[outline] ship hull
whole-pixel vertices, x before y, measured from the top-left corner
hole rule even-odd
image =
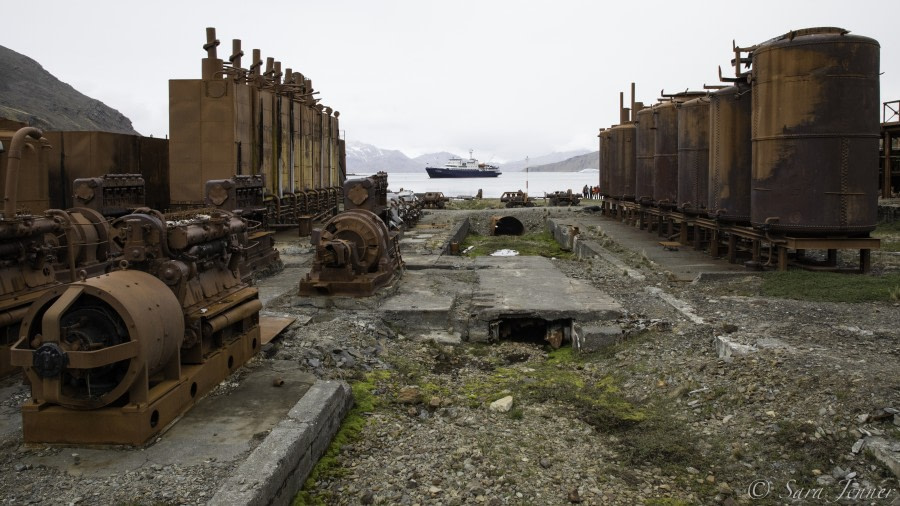
[[[442,168],[426,167],[426,170],[430,178],[465,178],[488,177],[496,177],[500,175],[501,171],[474,169],[464,169],[452,168],[454,169]]]

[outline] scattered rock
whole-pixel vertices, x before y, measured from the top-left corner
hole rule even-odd
[[[504,413],[508,412],[512,408],[513,402],[513,396],[507,396],[492,402],[489,406],[489,410],[497,412]]]

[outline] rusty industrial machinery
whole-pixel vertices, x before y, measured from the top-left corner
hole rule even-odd
[[[264,199],[264,186],[263,177],[259,175],[236,175],[228,179],[207,181],[205,187],[205,205],[234,214],[248,221],[247,242],[240,268],[242,280],[249,283],[254,276],[259,276],[273,270],[279,270],[283,267],[279,253],[275,246],[274,232],[267,230],[268,211]]]
[[[751,219],[752,225],[772,230],[800,233],[858,233],[872,231],[877,224],[879,116],[879,77],[880,47],[877,41],[867,37],[852,35],[842,28],[812,28],[791,32],[757,46],[752,52],[752,113],[753,173]]]
[[[450,199],[441,192],[427,192],[422,195],[421,199],[423,207],[430,209],[444,209],[449,201]]]
[[[388,175],[384,172],[378,172],[377,174],[363,178],[346,180],[343,186],[343,210],[364,209],[382,217],[387,222],[384,215],[389,206],[387,198],[388,186]]]
[[[146,206],[145,189],[145,182],[141,174],[106,174],[99,177],[81,178],[73,181],[73,200],[76,207],[90,208],[107,217],[117,217]]]
[[[61,282],[73,281],[106,272],[109,256],[108,225],[104,218],[91,209],[48,210],[41,214],[17,213],[17,190],[20,186],[19,175],[23,167],[34,167],[36,159],[44,149],[31,147],[27,137],[44,144],[41,130],[27,127],[18,130],[11,138],[7,159],[3,215],[0,219],[0,312],[0,377],[7,376],[18,370],[12,366],[9,356],[9,349],[18,337],[19,325],[32,303]]]
[[[411,227],[415,225],[421,217],[423,205],[421,201],[412,190],[400,190],[396,192],[388,192],[387,197],[392,209],[392,213],[397,216],[402,223],[407,227]]]
[[[601,132],[610,137],[609,157],[601,166],[609,171],[611,191],[600,210],[663,237],[662,245],[691,243],[717,257],[723,253],[732,264],[742,259],[747,267],[786,270],[789,264],[815,270],[847,270],[838,264],[838,249],[859,250],[859,272],[869,271],[871,250],[880,248],[880,240],[869,236],[877,221],[879,134],[878,125],[879,44],[870,38],[852,35],[845,29],[825,27],[796,30],[754,46],[740,47],[733,43],[735,77],[718,77],[729,86],[704,86],[710,92],[664,95],[659,104],[642,111],[632,99],[632,112],[636,111],[634,191],[637,203],[617,189],[617,178],[629,172],[628,159],[618,161],[616,131],[628,117],[620,104],[620,125]]]
[[[315,229],[311,236],[311,244],[317,248],[312,269],[300,283],[299,290],[300,295],[333,295],[366,296],[374,294],[376,290],[391,283],[402,274],[403,266],[399,248],[398,233],[389,231],[383,220],[372,212],[364,209],[354,209],[340,213],[326,222],[321,229]]]
[[[579,194],[573,193],[571,189],[564,191],[556,191],[545,195],[548,201],[548,205],[553,206],[573,206],[578,205],[580,201]]]
[[[528,194],[520,190],[513,192],[504,192],[500,198],[500,202],[505,204],[505,208],[528,207],[534,207],[535,204],[533,199],[528,196]]]
[[[311,79],[289,68],[282,69],[282,63],[270,57],[263,61],[259,50],[253,50],[249,69],[242,66],[244,53],[239,39],[233,41],[231,55],[225,60],[218,57],[217,48],[220,43],[213,28],[207,28],[201,79],[170,80],[170,199],[172,208],[195,208],[202,200],[205,181],[229,179],[233,174],[261,176],[264,183],[264,201],[270,226],[296,226],[302,220],[323,219],[336,213],[340,202],[341,186],[345,178],[345,147],[340,135],[339,112],[320,103]]]
[[[374,213],[382,219],[391,231],[413,226],[418,220],[421,214],[421,203],[414,193],[410,191],[389,192],[388,187],[388,175],[384,172],[378,172],[377,174],[363,178],[347,180],[344,184],[344,197],[343,206],[344,210],[364,209]]]
[[[23,317],[18,340],[11,352],[12,364],[23,367],[32,389],[31,399],[22,407],[24,440],[30,443],[97,444],[142,444],[186,411],[195,402],[259,350],[259,301],[256,289],[241,281],[238,267],[247,223],[229,212],[215,210],[174,220],[154,211],[142,209],[113,221],[111,236],[121,253],[116,271],[46,290]]]

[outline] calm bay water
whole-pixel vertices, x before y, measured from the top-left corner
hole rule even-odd
[[[584,185],[594,186],[599,184],[599,172],[593,172],[511,172],[503,172],[500,176],[493,178],[462,178],[430,179],[423,169],[423,173],[388,173],[388,188],[393,191],[404,189],[411,190],[417,193],[432,192],[443,192],[445,196],[453,197],[462,196],[475,196],[480,188],[484,198],[499,198],[503,192],[520,190],[528,192],[531,197],[541,197],[546,193],[569,190],[580,193]],[[362,175],[347,175],[348,179],[363,177]]]

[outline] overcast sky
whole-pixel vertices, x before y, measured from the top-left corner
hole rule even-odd
[[[871,1],[793,0],[741,2],[645,1],[634,2],[494,0],[398,0],[190,1],[73,1],[45,0],[6,8],[0,44],[33,58],[60,80],[126,114],[141,134],[162,137],[168,135],[168,79],[199,79],[206,26],[217,27],[220,58],[229,56],[232,38],[240,38],[247,56],[255,48],[311,78],[324,104],[338,110],[345,139],[402,151],[410,157],[439,150],[463,154],[474,148],[477,158],[499,162],[573,149],[596,149],[596,130],[618,122],[618,93],[636,82],[637,100],[652,103],[663,88],[668,93],[716,83],[719,64],[727,74],[733,40],[746,47],[796,29],[817,26],[839,26],[881,42],[881,101],[900,99],[900,38],[897,0]]]

